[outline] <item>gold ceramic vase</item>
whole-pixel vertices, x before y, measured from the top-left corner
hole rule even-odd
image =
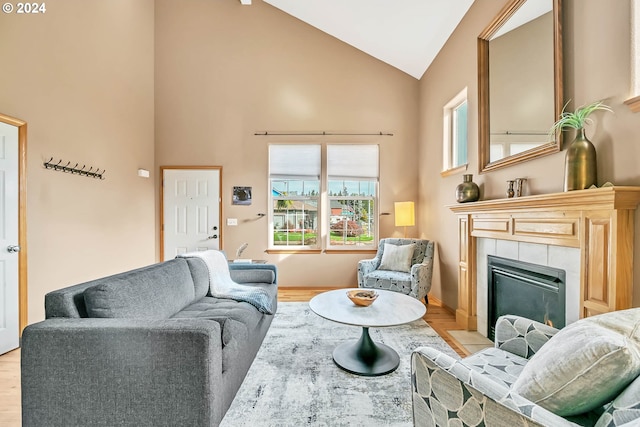
[[[576,136],[568,148],[565,159],[564,191],[568,191],[586,189],[593,185],[597,185],[597,171],[596,150],[592,143],[586,138],[584,128],[579,128],[577,132]]]

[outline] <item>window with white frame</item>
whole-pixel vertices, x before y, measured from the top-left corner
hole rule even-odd
[[[467,157],[467,89],[466,87],[445,105],[443,111],[443,174],[452,171],[456,171],[460,168],[466,168],[468,162]]]
[[[271,191],[271,230],[270,247],[280,248],[295,247],[302,247],[315,248],[319,247],[318,232],[318,226],[320,202],[321,145],[271,145],[269,151],[269,168]]]
[[[377,230],[378,145],[332,144],[324,146],[319,144],[274,144],[269,146],[269,176],[271,188],[270,233],[269,249],[361,249],[365,247],[376,247]]]
[[[328,247],[354,247],[371,246],[375,244],[377,211],[376,207],[378,174],[378,145],[327,145],[327,174],[328,200],[330,212],[328,225],[329,229]]]

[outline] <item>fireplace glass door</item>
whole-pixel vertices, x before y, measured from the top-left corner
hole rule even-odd
[[[525,317],[558,328],[565,327],[565,289],[566,275],[565,270],[493,256],[488,256],[488,305],[489,327],[488,336],[493,341],[495,334],[495,325],[499,316],[509,314]]]

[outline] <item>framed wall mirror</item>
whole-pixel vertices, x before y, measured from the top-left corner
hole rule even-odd
[[[479,169],[481,173],[520,163],[535,158],[560,151],[562,144],[562,132],[550,136],[549,131],[563,109],[562,67],[562,0],[511,0],[478,37]]]

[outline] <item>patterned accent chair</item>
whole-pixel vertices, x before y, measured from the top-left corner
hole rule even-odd
[[[522,317],[507,315],[497,319],[494,346],[462,359],[453,358],[429,347],[416,348],[411,356],[412,401],[414,426],[491,426],[496,427],[555,426],[636,427],[640,425],[640,308],[609,313],[579,320],[560,330]]]
[[[435,245],[433,241],[418,239],[396,238],[388,238],[380,240],[375,258],[358,261],[358,287],[381,289],[400,292],[420,300],[424,299],[428,304],[427,295],[431,288],[431,284],[433,268],[433,262]],[[402,268],[401,270],[380,269],[382,263],[385,258],[385,244],[399,246],[414,245],[414,250],[407,262],[406,269]]]

